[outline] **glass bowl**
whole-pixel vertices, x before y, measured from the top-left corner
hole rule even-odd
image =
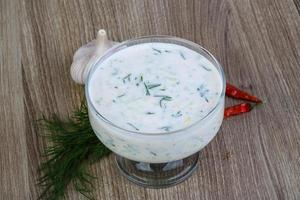
[[[212,54],[199,45],[187,40],[170,36],[148,36],[125,41],[115,46],[109,50],[93,64],[87,79],[85,89],[89,114],[90,123],[95,133],[101,142],[116,154],[116,163],[122,174],[131,181],[139,185],[155,188],[160,188],[170,186],[178,183],[189,177],[196,168],[198,159],[199,151],[207,145],[214,137],[217,133],[222,123],[224,112],[224,105],[226,81],[222,67]],[[107,119],[96,110],[90,98],[89,89],[89,84],[94,72],[101,64],[105,60],[115,53],[125,48],[135,45],[145,43],[151,43],[153,42],[168,43],[180,45],[190,49],[200,54],[210,61],[219,73],[222,83],[222,91],[216,105],[209,111],[207,115],[189,126],[179,130],[168,132],[154,133],[156,134],[138,132],[122,128]]]

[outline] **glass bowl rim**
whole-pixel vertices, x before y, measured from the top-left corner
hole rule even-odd
[[[101,56],[95,60],[92,64],[85,83],[85,97],[86,95],[88,110],[91,106],[92,110],[96,112],[96,116],[100,118],[104,122],[110,125],[119,130],[124,131],[128,133],[134,134],[155,136],[162,135],[167,135],[185,131],[204,121],[215,111],[222,102],[225,95],[226,83],[225,74],[223,69],[221,65],[217,60],[210,52],[200,45],[191,41],[181,38],[173,36],[165,35],[151,35],[147,36],[144,36],[126,40],[115,45],[109,49]],[[151,40],[152,39],[162,39],[160,40],[166,39],[169,41],[179,42],[177,43],[171,43],[191,49],[189,47],[182,45],[185,44],[192,46],[204,52],[212,59],[212,63],[217,69],[220,74],[222,83],[222,90],[220,95],[218,101],[212,109],[202,118],[189,125],[177,130],[166,132],[155,132],[155,133],[135,131],[126,129],[119,126],[107,119],[97,111],[90,98],[89,93],[89,83],[91,79],[92,75],[96,70],[100,63],[107,59],[116,52],[125,48],[139,44],[148,43],[151,43],[151,41],[147,42],[143,42],[143,40],[147,40],[147,39]],[[157,43],[169,43],[171,42],[157,41]],[[129,46],[128,44],[134,44]],[[194,51],[196,50],[190,49]]]

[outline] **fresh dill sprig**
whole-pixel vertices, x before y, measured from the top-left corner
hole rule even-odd
[[[149,96],[150,96],[150,92],[148,87],[145,82],[144,84],[146,91],[146,95]]]
[[[116,97],[119,98],[120,98],[126,95],[124,94],[126,93],[122,94],[118,96]]]
[[[182,59],[186,60],[186,59],[183,53],[180,51],[179,53],[182,58]]]
[[[161,84],[149,84],[147,85],[144,81],[144,85],[146,90],[146,95],[149,96],[150,94],[150,90],[157,87],[161,86]]]
[[[161,86],[161,84],[150,84],[147,86],[149,90],[157,87]]]
[[[153,112],[146,112],[147,115],[152,115],[156,113]]]
[[[123,78],[123,83],[127,82],[126,81],[126,80],[130,82],[131,80],[131,73],[129,74]]]
[[[212,71],[212,70],[203,65],[200,66],[207,71]]]
[[[154,95],[154,97],[157,97],[168,98],[172,99],[172,97],[165,95]]]
[[[86,167],[89,163],[97,161],[101,158],[109,154],[111,151],[102,144],[93,131],[89,121],[87,107],[83,102],[79,109],[74,112],[70,119],[63,121],[56,116],[55,116],[50,119],[42,118],[41,123],[42,127],[48,132],[44,135],[52,145],[46,147],[43,155],[47,160],[42,163],[39,168],[39,171],[41,175],[37,183],[43,188],[43,191],[39,197],[39,199],[48,199],[54,200],[65,199],[65,194],[68,186],[71,182],[76,190],[89,199],[94,199],[91,195],[91,190],[93,187],[92,179],[96,178],[88,174]]]
[[[155,48],[151,48],[154,49],[152,50],[160,54],[162,53],[161,50]]]
[[[163,97],[159,102],[160,107],[163,107],[162,104],[163,101],[171,101],[172,99],[172,97],[165,96],[167,97]]]
[[[164,108],[163,107],[163,103],[162,105],[163,101],[171,101],[172,99],[172,97],[165,95],[154,95],[154,97],[160,97],[161,98],[159,102],[160,107]]]

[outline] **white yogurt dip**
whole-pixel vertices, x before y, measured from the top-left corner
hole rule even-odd
[[[123,48],[109,56],[101,62],[97,64],[89,78],[87,92],[89,96],[88,106],[92,105],[95,110],[89,109],[91,124],[100,140],[113,151],[127,158],[139,161],[158,163],[180,159],[198,151],[210,141],[217,132],[223,119],[224,97],[220,100],[222,93],[223,81],[220,73],[212,62],[197,52],[180,45],[167,43],[159,43],[143,43]],[[210,113],[211,114],[198,124],[196,123]]]

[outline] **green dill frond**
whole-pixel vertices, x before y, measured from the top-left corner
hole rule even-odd
[[[103,145],[94,133],[90,124],[88,116],[88,112],[86,104],[84,103],[74,112],[70,119],[63,121],[56,116],[54,116],[50,119],[43,118],[41,121],[41,126],[48,132],[43,135],[49,142],[51,144],[45,148],[42,156],[46,157],[47,160],[40,165],[39,170],[41,175],[37,183],[43,188],[43,191],[38,199],[47,199],[52,200],[65,199],[65,194],[68,186],[71,182],[76,190],[89,199],[93,199],[91,195],[91,190],[93,186],[92,180],[95,178],[88,173],[86,168],[89,163],[97,161],[110,153],[110,150]]]

